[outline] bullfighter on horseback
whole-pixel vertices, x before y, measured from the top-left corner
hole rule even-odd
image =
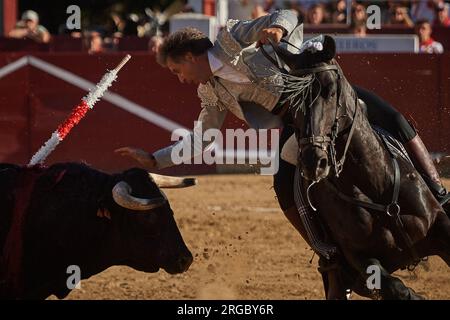
[[[282,38],[288,42],[279,44],[289,50],[295,50],[295,46],[301,50],[320,51],[322,47],[313,42],[303,42],[303,25],[294,12],[289,10],[281,10],[254,20],[246,21],[229,20],[224,28],[220,31],[214,44],[203,33],[193,28],[186,28],[173,33],[164,41],[159,53],[159,60],[173,73],[178,76],[180,82],[198,84],[198,94],[201,100],[201,109],[198,119],[202,124],[202,130],[221,127],[228,111],[255,129],[267,129],[283,127],[279,142],[280,154],[284,154],[283,148],[290,137],[294,134],[286,100],[282,94],[283,78],[272,62],[276,57],[271,46],[266,45],[271,40],[278,44]],[[403,144],[417,169],[422,175],[436,198],[441,201],[447,195],[431,157],[416,131],[401,114],[388,103],[367,90],[354,86],[359,99],[363,100],[367,106],[367,114],[370,122],[386,130]],[[286,217],[309,244],[309,240],[295,203],[293,187],[296,166],[279,158],[279,170],[274,176],[274,188],[280,206]],[[117,149],[117,153],[132,157],[149,169],[168,167],[174,165],[171,156],[173,145],[152,153],[129,147]],[[187,143],[183,140],[176,143]],[[273,58],[268,60],[267,54]],[[283,62],[277,61],[284,67]],[[196,154],[194,149],[192,155]]]

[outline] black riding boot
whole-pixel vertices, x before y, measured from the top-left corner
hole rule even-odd
[[[417,134],[415,137],[404,145],[416,168],[422,176],[424,180],[427,184],[430,190],[439,202],[443,205],[447,203],[450,198],[450,195],[442,184],[440,179],[439,174],[427,149],[420,137]],[[449,214],[449,209],[445,211]]]

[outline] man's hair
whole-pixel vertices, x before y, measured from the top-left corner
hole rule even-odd
[[[169,58],[177,63],[185,54],[189,52],[196,56],[204,54],[207,50],[213,46],[211,40],[202,32],[196,28],[186,27],[173,33],[166,38],[160,48],[158,55],[158,62],[166,67],[168,57]]]

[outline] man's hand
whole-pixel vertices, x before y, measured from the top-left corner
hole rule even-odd
[[[115,152],[123,156],[128,156],[136,160],[137,161],[147,169],[154,169],[157,167],[157,163],[153,155],[143,150],[135,148],[129,147],[121,147],[123,148],[116,149]]]
[[[269,28],[264,28],[261,32],[260,38],[256,45],[256,47],[260,47],[261,45],[268,44],[269,42],[268,38],[269,39],[273,40],[275,43],[279,43],[282,37],[283,37],[284,29],[283,29],[279,27],[273,27]]]

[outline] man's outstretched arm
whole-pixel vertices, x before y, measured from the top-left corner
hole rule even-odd
[[[183,146],[179,146],[181,150],[190,149],[190,158],[202,154],[206,147],[211,144],[211,142],[203,140],[203,133],[207,130],[212,128],[217,129],[221,128],[227,113],[227,109],[220,110],[215,106],[206,106],[208,107],[203,107],[196,123],[201,126],[201,130],[197,130],[194,127],[193,133],[172,145],[154,152],[153,155],[156,161],[157,168],[160,169],[175,165],[172,158],[172,152],[175,147],[180,144],[188,144],[188,148],[183,148]],[[201,148],[199,149],[195,147],[200,147],[195,144],[194,141],[201,141]],[[194,136],[194,134],[198,134],[200,132],[202,136]]]
[[[178,145],[183,150],[189,149],[191,157],[201,154],[203,151],[211,142],[203,141],[202,137],[194,137],[193,133],[174,144],[151,153],[137,148],[127,147],[116,149],[115,152],[123,156],[127,156],[132,158],[139,162],[143,167],[149,170],[154,169],[160,169],[173,166],[175,164],[172,158],[172,150]],[[211,128],[215,128],[220,129],[223,123],[227,113],[227,109],[220,110],[215,106],[204,106],[202,109],[198,118],[199,123],[201,123],[202,127],[201,133]],[[195,147],[194,139],[200,139],[202,148],[198,150]],[[188,148],[184,148],[178,144],[188,144]],[[198,132],[198,130],[194,130],[194,132]]]

